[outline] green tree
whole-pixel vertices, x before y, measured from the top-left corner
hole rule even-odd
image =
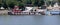
[[[57,1],[60,2],[60,0]]]
[[[0,0],[0,5],[2,2],[2,0]]]
[[[35,0],[34,5],[36,6],[40,6],[44,5],[44,0]]]

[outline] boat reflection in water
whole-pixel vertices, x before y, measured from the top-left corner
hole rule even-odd
[[[18,15],[14,16],[0,16],[0,25],[60,25],[60,16],[55,15],[51,16],[41,15],[23,15],[17,16]]]

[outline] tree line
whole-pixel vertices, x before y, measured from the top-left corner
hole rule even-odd
[[[44,2],[44,0],[0,0],[0,4],[5,4],[9,6],[9,5],[13,3],[15,5],[19,5],[24,4],[22,5],[29,4],[37,5],[41,4],[41,6]]]
[[[44,0],[0,0],[0,7],[3,6],[4,8],[11,7],[9,8],[14,8],[15,5],[19,6],[23,6],[22,7],[27,4],[32,4],[34,6],[41,6],[45,4]],[[57,1],[60,2],[60,0]],[[50,0],[49,3],[51,3]]]
[[[20,7],[24,7],[24,5],[32,4],[32,6],[40,6],[44,5],[44,0],[0,0],[0,7],[3,6],[1,7],[8,8],[6,7],[14,8],[15,4],[16,5]]]

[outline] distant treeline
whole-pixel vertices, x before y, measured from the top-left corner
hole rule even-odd
[[[29,4],[29,5],[36,6],[41,6],[45,4],[45,2],[44,0],[0,0],[0,7],[3,6],[4,8],[11,7],[9,8],[14,8],[15,4],[16,5],[21,7],[22,5],[22,7]],[[46,2],[47,5],[52,4],[52,5],[56,2],[52,1],[47,1],[49,2]],[[60,2],[60,0],[57,1]]]
[[[28,4],[33,4],[31,5],[38,6],[39,5],[40,6],[44,4],[44,0],[0,0],[0,4],[2,5],[5,4],[9,6],[10,5],[19,5],[17,6],[21,5],[20,6]]]
[[[44,2],[46,1],[46,3],[48,3],[52,1],[47,0],[0,0],[0,4],[2,5],[5,4],[9,6],[9,5],[13,3],[15,5],[22,5],[20,6],[27,4],[31,4],[35,6],[39,5],[38,6],[44,5]],[[60,0],[52,0],[53,2],[56,1],[60,2]],[[47,2],[47,1],[48,1],[49,2]]]
[[[9,8],[7,7],[14,8],[15,5],[21,7],[19,8],[23,7],[22,8],[27,5],[34,6],[40,6],[44,5],[44,0],[0,0],[0,7]]]

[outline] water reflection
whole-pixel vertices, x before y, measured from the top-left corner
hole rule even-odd
[[[60,25],[60,17],[56,15],[51,16],[41,15],[23,15],[19,16],[0,16],[0,25]]]

